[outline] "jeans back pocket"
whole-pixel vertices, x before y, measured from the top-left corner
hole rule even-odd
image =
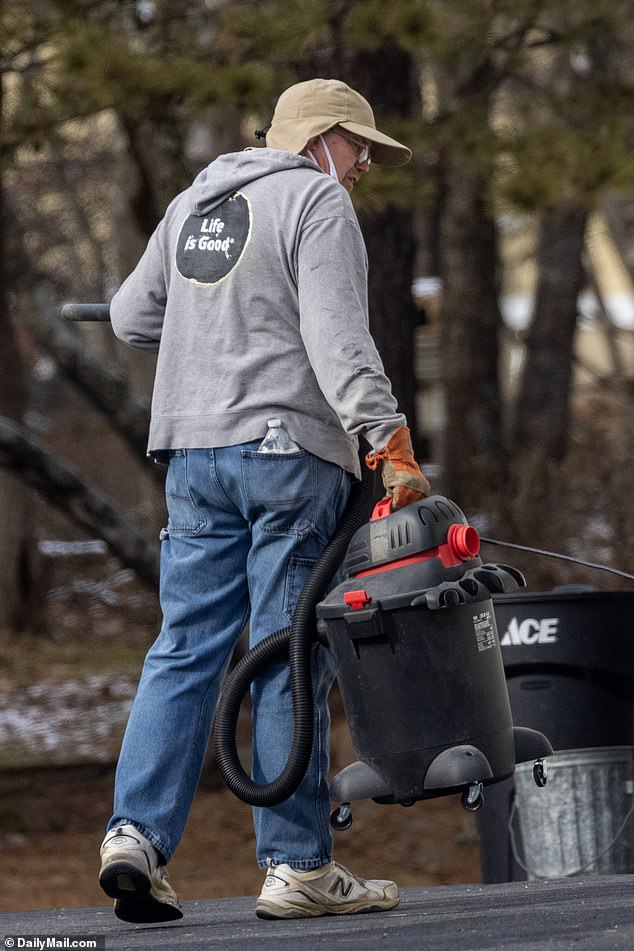
[[[316,479],[316,458],[304,450],[285,453],[271,453],[254,450],[242,450],[242,470],[245,495],[249,504],[260,510],[259,524],[263,531],[304,535],[314,530],[315,497],[317,492]]]

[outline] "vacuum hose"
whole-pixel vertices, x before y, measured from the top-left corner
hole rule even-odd
[[[374,477],[364,468],[364,478],[353,486],[346,509],[334,534],[307,578],[297,603],[290,627],[282,629],[262,640],[240,660],[225,682],[217,710],[214,724],[216,761],[223,780],[231,791],[244,802],[259,806],[273,806],[289,798],[296,790],[304,777],[312,754],[313,734],[313,698],[311,653],[316,637],[316,606],[322,600],[335,573],[342,562],[352,537],[371,515],[374,490]],[[290,681],[293,709],[293,738],[286,766],[275,780],[265,784],[257,784],[244,771],[237,752],[235,734],[241,704],[253,681],[273,662],[284,658],[287,652],[289,657]]]

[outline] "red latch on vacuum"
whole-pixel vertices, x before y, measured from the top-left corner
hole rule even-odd
[[[374,521],[384,517],[392,513],[392,497],[387,497],[378,501],[374,507],[371,517],[371,521]]]
[[[359,590],[346,592],[345,591],[343,598],[345,603],[354,610],[359,610],[364,608],[372,599],[363,588]]]

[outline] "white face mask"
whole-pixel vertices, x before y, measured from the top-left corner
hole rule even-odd
[[[337,173],[331,153],[325,140],[320,133],[319,138],[324,149],[329,165],[329,169],[328,173],[333,179],[339,183],[339,177]],[[309,156],[315,165],[320,166],[313,153],[309,150]]]
[[[319,137],[328,159],[329,167],[329,175],[339,183],[339,177],[337,172],[328,146],[325,140],[320,133]]]

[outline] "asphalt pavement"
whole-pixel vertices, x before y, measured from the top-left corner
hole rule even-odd
[[[550,881],[403,889],[401,903],[393,912],[289,921],[261,921],[254,916],[254,897],[185,903],[183,920],[163,925],[128,925],[115,918],[110,908],[71,909],[0,914],[0,950],[18,951],[21,947],[43,949],[48,945],[35,943],[34,937],[63,939],[57,947],[78,947],[62,941],[66,935],[78,939],[104,935],[106,951],[193,951],[198,948],[258,951],[331,951],[433,951],[544,951],[631,951],[634,947],[634,874],[561,879]]]

